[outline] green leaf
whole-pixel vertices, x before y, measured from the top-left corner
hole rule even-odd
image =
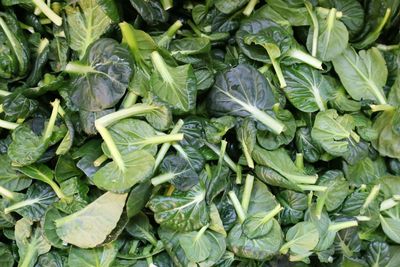
[[[341,156],[352,165],[359,160],[367,156],[368,150],[367,152],[368,146],[353,130],[355,130],[355,122],[352,116],[348,114],[341,116],[338,115],[336,110],[331,109],[317,114],[314,125],[311,132],[312,139],[324,149],[325,151],[334,156]]]
[[[368,100],[372,100],[380,104],[386,104],[387,102],[385,95],[382,89],[386,82],[388,73],[385,61],[378,49],[374,48],[367,50],[361,50],[358,54],[352,47],[348,47],[342,54],[333,59],[333,66],[345,88],[352,98],[356,100],[360,100],[364,99]]]
[[[327,102],[333,98],[334,89],[331,85],[320,72],[309,66],[305,65],[298,65],[283,69],[283,72],[287,85],[284,90],[285,94],[290,102],[298,109],[304,112],[326,111],[327,107]]]
[[[77,7],[69,6],[66,9],[68,27],[70,35],[70,48],[78,52],[80,58],[83,58],[89,46],[107,31],[112,21],[107,15],[101,6],[97,2],[96,0],[79,0]]]
[[[68,258],[68,266],[94,267],[109,267],[113,266],[113,263],[117,255],[118,249],[117,245],[115,243],[111,243],[104,246],[97,248],[89,249],[85,249],[79,248],[72,246]]]
[[[252,154],[254,161],[258,164],[269,167],[277,172],[293,183],[297,183],[314,184],[317,179],[318,175],[308,175],[302,170],[296,167],[296,166],[290,158],[286,150],[282,148],[273,151],[269,151],[256,146]]]
[[[210,39],[203,37],[195,37],[193,38],[185,38],[177,40],[172,41],[169,48],[171,52],[172,55],[177,58],[177,60],[183,61],[182,57],[193,55],[208,53],[210,51],[211,47]]]
[[[127,216],[130,218],[134,216],[140,212],[140,211],[146,204],[150,198],[151,192],[152,187],[150,182],[142,182],[137,185],[130,191],[128,199],[126,204]]]
[[[157,98],[164,102],[176,113],[186,113],[194,109],[196,104],[197,86],[196,78],[191,65],[184,65],[176,67],[172,67],[166,64],[164,60],[158,52],[152,52],[152,58],[153,64],[156,70],[151,76],[150,82],[151,90]]]
[[[183,235],[185,240],[188,233],[181,233],[177,231],[168,228],[160,227],[158,233],[162,241],[167,252],[174,262],[174,266],[190,266],[189,259],[187,258],[185,250],[181,244],[180,239]],[[223,256],[226,249],[225,237],[221,234],[208,230],[201,236],[210,241],[209,242],[210,246],[204,249],[209,250],[209,256],[203,261],[198,263],[199,266],[214,266]],[[190,251],[191,256],[195,255],[197,251]]]
[[[13,131],[12,136],[13,141],[10,145],[8,151],[8,155],[12,161],[17,163],[21,165],[28,165],[33,163],[37,161],[43,154],[47,149],[47,144],[43,140],[41,136],[35,134],[27,125],[21,125]]]
[[[400,219],[399,217],[393,218],[389,217],[385,217],[381,215],[379,216],[382,228],[387,237],[398,244],[400,244]]]
[[[369,266],[377,267],[380,266],[386,266],[390,259],[389,250],[389,246],[388,244],[384,242],[380,242],[376,241],[377,242],[371,242],[368,247],[366,254],[366,259]]]
[[[117,164],[113,161],[108,163],[103,167],[96,172],[93,177],[93,181],[95,185],[103,189],[119,193],[127,192],[128,190],[136,184],[141,182],[148,178],[152,175],[154,164],[154,158],[151,154],[144,150],[137,150],[124,155],[123,159],[125,167],[122,171]]]
[[[204,232],[203,228],[198,232],[189,232],[182,234],[179,238],[179,242],[184,251],[186,256],[190,262],[201,262],[205,260],[210,256],[212,247],[211,246],[211,242],[208,237]]]
[[[286,253],[290,248],[290,253],[294,255],[303,256],[307,257],[311,253],[310,251],[314,249],[318,243],[319,239],[319,232],[317,227],[313,223],[309,222],[301,222],[290,228],[286,234],[286,242],[280,249],[280,253]]]
[[[151,25],[155,25],[166,22],[168,18],[168,14],[163,8],[159,1],[134,0],[130,0],[131,5],[135,8],[138,13],[142,18],[147,23]]]
[[[0,12],[0,41],[3,45],[0,54],[2,61],[0,64],[0,77],[6,79],[20,77],[24,76],[28,70],[29,63],[30,57],[28,45],[24,35],[20,27],[17,19],[14,14],[10,13]]]
[[[330,61],[334,59],[344,51],[348,45],[349,38],[349,34],[347,28],[343,22],[336,18],[337,14],[337,10],[332,8],[326,16],[319,14],[318,19],[319,28],[318,35],[317,52],[316,56],[323,61]],[[310,30],[308,35],[307,44],[308,50],[311,51],[312,41],[313,36],[314,32],[314,27],[310,27]]]
[[[378,138],[372,142],[372,146],[377,149],[380,155],[395,158],[400,158],[400,144],[399,140],[400,133],[395,129],[396,125],[396,120],[400,115],[400,109],[396,108],[398,109],[381,112],[376,119],[373,125],[373,129],[375,129],[379,134]]]
[[[156,195],[149,201],[148,206],[154,213],[154,218],[160,225],[181,231],[190,231],[197,230],[206,225],[209,220],[208,208],[205,201],[206,193],[204,186],[200,183],[199,183],[186,192],[180,192],[176,190],[171,196]]]
[[[128,50],[113,39],[103,38],[96,41],[89,46],[87,52],[80,62],[69,62],[65,70],[73,76],[72,87],[70,94],[71,99],[74,104],[81,109],[87,111],[101,111],[105,109],[111,108],[118,103],[125,93],[132,75],[131,58]]]
[[[360,2],[356,1],[348,0],[324,0],[318,2],[322,7],[331,8],[336,8],[336,10],[342,12],[342,16],[340,19],[346,26],[349,33],[351,39],[357,38],[359,33],[362,29],[364,25],[364,10]]]
[[[271,8],[277,12],[283,17],[289,21],[291,25],[296,26],[302,26],[309,25],[309,23],[308,14],[303,1],[295,1],[273,0],[267,0],[268,5],[272,7]]]
[[[12,253],[9,247],[4,244],[5,243],[0,243],[0,265],[6,267],[13,267],[14,265],[14,258]]]
[[[153,230],[153,228],[150,223],[148,217],[142,212],[140,212],[132,218],[130,220],[126,227],[126,231],[132,236],[137,239],[151,243],[154,246],[158,245],[157,244],[157,240],[154,235]]]
[[[65,154],[67,155],[60,155],[58,159],[55,168],[54,173],[56,181],[60,183],[73,177],[80,177],[83,173],[76,167],[76,163],[70,154]]]
[[[60,199],[66,199],[66,197],[57,184],[53,181],[54,177],[54,173],[53,172],[48,166],[44,165],[40,164],[42,165],[31,165],[17,168],[17,170],[29,177],[43,182],[47,184],[52,187],[52,188],[56,194]]]
[[[393,267],[397,266],[400,262],[400,258],[399,251],[400,247],[398,246],[390,246],[389,249],[390,255],[391,257],[389,261],[385,267]]]
[[[151,179],[153,185],[157,185],[167,181],[174,185],[178,190],[185,191],[189,190],[192,187],[199,182],[199,176],[189,163],[183,158],[179,156],[171,155],[167,155],[169,156],[165,157],[160,166],[160,170],[161,174]]]
[[[285,128],[283,123],[269,115],[263,110],[271,110],[274,104],[274,98],[272,90],[264,76],[253,67],[249,65],[242,64],[217,75],[215,83],[208,97],[209,99],[208,104],[209,112],[214,115],[220,116],[229,114],[241,117],[251,117],[268,127],[268,129],[277,134],[281,133]]]
[[[83,209],[75,213],[65,217],[55,220],[57,235],[65,242],[83,248],[92,248],[99,245],[103,242],[116,226],[123,211],[127,194],[118,194],[107,192]]]
[[[349,95],[346,92],[344,88],[339,82],[334,79],[329,79],[334,86],[334,92],[332,96],[333,99],[330,100],[329,103],[331,107],[337,109],[338,111],[345,112],[355,112],[360,110],[361,108],[361,103],[357,101],[350,99]]]
[[[350,165],[345,163],[343,167],[345,174],[347,180],[352,184],[359,186],[363,184],[369,184],[373,183],[382,176],[386,174],[386,166],[383,158],[379,157],[374,160],[368,157],[358,162],[357,161],[354,165]]]
[[[0,166],[0,186],[4,187],[9,190],[12,191],[20,191],[30,186],[30,185],[32,181],[25,176],[20,173],[14,168],[12,167],[10,158],[5,154],[0,154],[0,162],[3,162]]]
[[[54,267],[63,267],[64,262],[64,258],[58,253],[53,251],[54,252],[49,252],[40,256],[39,257],[36,265],[34,266],[37,267],[51,266]]]
[[[299,193],[294,191],[289,190],[285,190],[280,192],[277,196],[278,201],[284,208],[280,216],[281,223],[284,225],[295,224],[301,221],[304,217],[304,212],[307,208],[307,195],[303,193]]]
[[[38,107],[38,103],[36,100],[30,99],[26,97],[20,92],[15,92],[10,95],[6,96],[3,100],[2,104],[5,115],[5,119],[9,121],[15,121],[19,119],[25,119],[32,115],[36,111]]]
[[[281,146],[289,144],[293,139],[295,135],[296,128],[296,124],[295,119],[291,112],[287,110],[281,109],[280,107],[274,106],[273,110],[275,118],[284,124],[285,128],[280,134],[276,134],[272,132],[268,131],[263,131],[259,130],[257,133],[257,140],[260,145],[264,148],[268,150],[272,150],[276,149]]]
[[[7,214],[14,211],[23,216],[23,217],[32,221],[39,221],[44,215],[48,207],[55,202],[57,198],[51,187],[48,186],[42,183],[35,183],[29,187],[26,193],[22,199],[18,201],[12,201],[7,207],[4,211]]]
[[[14,217],[10,214],[5,214],[4,209],[6,208],[7,200],[3,199],[1,200],[0,201],[0,228],[10,228],[14,226],[16,221]]]
[[[53,207],[50,207],[46,212],[43,219],[43,235],[46,239],[53,247],[60,248],[66,248],[62,241],[57,234],[56,230],[56,226],[54,222],[55,220],[63,217],[62,213],[57,209]]]
[[[326,194],[325,206],[328,212],[330,212],[338,208],[343,202],[349,193],[350,192],[349,185],[348,181],[344,177],[342,171],[333,170],[329,170],[322,175],[318,180],[317,184],[322,186],[326,186],[327,190],[324,192],[316,192],[316,195],[319,197]]]
[[[157,145],[169,142],[180,141],[182,136],[178,134],[169,136],[167,135],[163,136],[157,135],[157,132],[147,123],[141,120],[133,119],[125,119],[119,121],[108,128],[109,133],[116,144],[119,151],[123,156],[137,150],[144,150],[148,152],[154,156],[157,151]],[[102,147],[104,152],[107,156],[111,157],[110,153],[105,143],[103,143]]]
[[[282,232],[279,224],[274,218],[272,221],[272,227],[268,234],[256,239],[250,239],[243,233],[242,229],[242,225],[236,224],[229,232],[227,239],[227,243],[228,249],[232,251],[238,256],[250,259],[259,260],[267,260],[278,253],[279,249],[282,244],[283,239],[282,236]]]
[[[216,0],[215,3],[214,2],[216,8],[221,12],[226,14],[230,14],[235,11],[239,9],[245,5],[247,1],[248,0],[231,0],[227,1],[221,0]]]
[[[296,133],[295,140],[296,147],[299,152],[303,154],[304,159],[309,162],[315,162],[319,160],[323,152],[319,145],[315,142],[312,140],[311,133],[311,129],[307,127],[302,127],[298,128]]]
[[[19,258],[19,262],[18,266],[23,267],[32,267],[35,265],[38,256],[48,252],[51,248],[51,246],[46,240],[43,236],[41,227],[34,225],[29,219],[23,218],[16,222],[15,229],[15,238],[18,249]]]
[[[368,199],[371,189],[368,189],[366,192],[357,190],[349,195],[344,202],[341,209],[341,213],[347,216],[357,216],[361,215],[364,216],[369,217],[369,220],[364,222],[360,222],[359,227],[360,230],[366,232],[370,232],[374,230],[378,227],[380,223],[379,218],[379,209],[380,203],[383,199],[382,200],[380,196],[376,196],[372,199]]]

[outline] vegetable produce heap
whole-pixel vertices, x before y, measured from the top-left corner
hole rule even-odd
[[[0,0],[0,267],[38,267],[59,266],[84,267],[165,266],[350,266],[399,267],[400,260],[400,0],[175,0],[58,0]]]

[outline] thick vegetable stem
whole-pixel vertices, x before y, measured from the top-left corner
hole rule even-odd
[[[161,162],[165,156],[167,152],[171,146],[171,143],[164,143],[159,150],[156,157],[155,162],[154,170],[155,172]],[[182,127],[184,123],[182,119],[178,120],[174,127],[171,131],[170,134],[175,134],[179,132]]]
[[[334,223],[330,225],[329,224],[328,230],[330,231],[334,231],[336,232],[345,229],[353,227],[358,226],[358,222],[355,220],[351,221],[349,221]]]
[[[257,0],[250,0],[247,5],[243,11],[243,14],[246,16],[250,16],[254,9],[256,5],[259,1]]]
[[[178,175],[175,173],[164,173],[162,174],[157,176],[151,179],[151,183],[155,186],[162,184],[166,182],[168,182],[175,178]]]
[[[262,223],[266,223],[276,216],[276,215],[280,213],[279,212],[283,210],[283,206],[282,208],[280,204],[278,204],[275,208],[268,212],[262,220]]]
[[[312,46],[312,50],[311,55],[314,57],[316,57],[317,53],[318,42],[319,30],[319,25],[317,17],[315,13],[314,11],[313,13],[313,8],[312,4],[308,1],[305,1],[305,5],[311,19],[312,23],[313,31]]]
[[[200,239],[208,228],[209,226],[209,224],[208,224],[204,226],[200,229],[195,238],[195,242]]]
[[[112,158],[117,165],[120,171],[125,172],[125,164],[123,158],[118,149],[111,135],[107,129],[102,124],[97,122],[96,120],[95,125],[95,126],[97,130],[101,136],[107,147],[110,153]]]
[[[360,210],[360,214],[364,214],[366,210],[373,201],[375,200],[379,193],[381,185],[380,184],[376,184],[371,190],[369,194],[363,204]]]
[[[62,24],[62,18],[59,16],[48,6],[46,4],[43,0],[32,0],[33,2],[40,11],[49,19],[55,24],[58,26],[61,26]]]
[[[394,196],[381,202],[380,207],[380,211],[384,211],[392,208],[396,206],[400,203],[400,195],[392,195]]]
[[[247,164],[249,168],[254,169],[255,165],[254,166],[254,162],[251,156],[251,153],[250,153],[246,143],[243,139],[241,142],[242,150],[246,160]]]
[[[0,195],[4,198],[10,200],[16,200],[17,196],[15,195],[17,194],[1,186],[0,187]]]
[[[251,193],[253,188],[254,180],[254,176],[253,176],[249,174],[246,178],[244,189],[242,197],[241,205],[243,209],[243,210],[246,214],[250,203]]]
[[[58,99],[56,99],[52,104],[53,107],[51,115],[42,138],[43,138],[43,141],[46,142],[51,138],[54,128],[58,113],[58,111],[60,104],[60,100]]]
[[[79,74],[84,75],[90,73],[95,73],[99,72],[97,71],[91,66],[85,65],[78,62],[69,62],[66,66],[64,71],[68,73],[75,74]]]
[[[316,212],[315,210],[317,218],[320,219],[321,217],[321,216],[325,202],[327,198],[327,193],[326,190],[323,194],[318,197],[316,205]]]
[[[270,59],[273,67],[277,76],[278,80],[280,84],[280,88],[284,88],[287,86],[286,81],[283,75],[282,69],[281,68],[280,63],[277,58],[278,58],[280,54],[280,50],[279,53],[279,55],[275,55],[274,50],[276,50],[276,47],[274,46],[266,45],[262,46],[265,48]]]
[[[229,191],[228,195],[234,207],[239,219],[240,223],[243,223],[246,218],[246,214],[243,209],[234,191]]]
[[[168,67],[164,60],[161,56],[157,51],[153,51],[151,55],[151,57],[153,64],[155,68],[162,78],[166,83],[173,84],[174,82],[174,80],[170,73],[170,72],[168,69]]]
[[[317,69],[323,70],[322,63],[323,62],[314,57],[298,49],[291,49],[293,50],[289,51],[289,56],[298,60],[302,61],[302,62],[311,66]]]
[[[123,158],[109,132],[106,128],[107,126],[120,120],[126,118],[133,116],[139,116],[147,114],[157,109],[158,107],[144,104],[136,104],[130,108],[124,109],[118,111],[105,116],[95,121],[95,126],[97,130],[102,137],[110,152],[112,158],[117,165],[119,169],[123,172],[125,171],[125,164]]]
[[[18,123],[9,122],[4,120],[1,120],[0,118],[0,128],[11,130],[15,130],[19,125]]]
[[[314,185],[307,184],[307,185],[302,184],[298,184],[298,185],[302,190],[307,191],[323,192],[327,190],[327,187],[324,186]]]
[[[285,130],[285,126],[283,123],[276,119],[271,116],[265,112],[260,110],[256,107],[247,104],[242,101],[241,101],[237,99],[233,100],[235,101],[239,104],[245,109],[257,120],[262,123],[269,128],[270,128],[273,133],[278,134]]]
[[[233,161],[226,153],[223,157],[225,161],[232,171],[236,172],[237,171],[237,167],[235,163]],[[219,156],[220,156],[220,149],[214,145],[207,142],[205,142],[206,146],[208,146],[213,152]]]
[[[161,4],[162,4],[164,10],[168,10],[172,8],[173,6],[173,1],[171,0],[161,0]]]
[[[183,25],[183,23],[179,20],[176,21],[176,22],[169,27],[166,33],[166,35],[170,38],[172,38]]]
[[[119,24],[122,34],[123,38],[122,42],[127,44],[134,58],[137,63],[141,64],[143,60],[138,46],[134,31],[134,29],[130,24],[126,22],[123,22]]]

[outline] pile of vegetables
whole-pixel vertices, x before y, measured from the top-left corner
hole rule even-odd
[[[159,266],[350,266],[399,267],[400,260],[400,0],[132,0],[128,1],[98,0],[0,0],[0,266],[40,267],[57,266],[88,267]]]

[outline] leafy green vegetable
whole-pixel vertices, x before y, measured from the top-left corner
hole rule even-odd
[[[327,106],[327,102],[332,99],[334,89],[321,73],[305,65],[300,65],[295,68],[294,67],[282,70],[287,84],[284,90],[288,99],[295,107],[304,112],[326,111]]]
[[[248,65],[240,65],[217,76],[216,81],[209,95],[209,107],[212,114],[219,115],[228,113],[229,114],[244,117],[252,117],[269,128],[273,132],[278,134],[282,132],[284,128],[284,125],[263,110],[272,109],[274,102],[272,90],[263,76],[255,69]]]
[[[159,53],[153,51],[151,58],[156,71],[152,74],[150,82],[152,92],[162,101],[163,101],[177,113],[187,113],[195,108],[195,103],[197,88],[196,78],[191,65],[184,65],[176,67],[169,67]]]
[[[348,114],[341,116],[338,115],[336,110],[331,109],[317,114],[314,125],[311,132],[312,137],[325,151],[334,156],[343,156],[350,164],[354,163],[363,158],[366,157],[368,146],[355,131],[355,123],[353,117]]]
[[[314,52],[313,56],[316,56],[323,61],[330,61],[334,59],[344,51],[348,45],[349,35],[348,31],[344,23],[337,18],[337,10],[333,8],[329,10],[328,15],[322,14],[318,14],[317,17],[318,30],[314,29],[317,27],[311,27],[309,32],[307,42],[308,50],[312,50]]]
[[[69,62],[64,70],[75,77],[72,83],[73,87],[71,94],[72,101],[81,109],[88,111],[100,111],[113,106],[121,99],[127,89],[132,72],[128,51],[114,40],[103,38],[93,43],[88,47],[88,51],[80,62]]]
[[[1,58],[2,58],[0,66],[0,77],[4,79],[12,79],[24,76],[28,70],[28,64],[30,57],[27,42],[18,24],[16,16],[12,14],[1,12],[0,15],[0,41],[2,44]]]
[[[76,6],[68,6],[66,9],[68,29],[70,34],[70,41],[69,45],[71,48],[79,53],[79,58],[83,58],[90,45],[97,40],[106,32],[112,21],[111,19],[99,3],[101,1],[91,0],[78,0]],[[109,1],[108,5],[112,5],[114,1]]]
[[[349,47],[332,61],[335,69],[339,76],[342,83],[347,91],[353,99],[358,100],[364,99],[368,100],[372,100],[380,104],[386,104],[387,102],[385,95],[382,88],[385,85],[387,77],[387,70],[384,59],[380,52],[376,48],[372,48],[366,51],[362,49],[358,54],[353,48]]]
[[[102,243],[115,227],[122,213],[126,198],[127,198],[127,194],[117,194],[109,192],[101,196],[82,210],[65,217],[60,218],[55,220],[56,230],[59,237],[65,242],[84,248],[92,248]]]
[[[34,266],[38,256],[47,253],[51,249],[51,245],[47,242],[43,235],[42,229],[38,225],[34,225],[29,219],[23,218],[16,222],[15,229],[15,240],[18,248],[18,252],[20,256],[19,262],[19,266],[27,266],[32,267]]]

